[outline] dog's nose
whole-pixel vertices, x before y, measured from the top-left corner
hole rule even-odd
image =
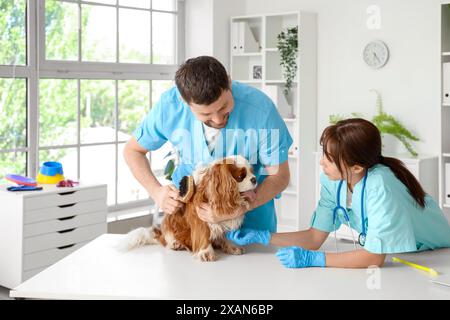
[[[251,179],[252,184],[254,184],[255,186],[256,182],[256,178],[254,177],[252,178]]]

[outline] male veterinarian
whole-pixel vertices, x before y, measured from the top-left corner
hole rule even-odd
[[[147,191],[149,195],[165,213],[171,214],[184,204],[179,201],[177,188],[182,177],[193,173],[196,167],[206,164],[216,159],[239,154],[243,155],[253,166],[259,184],[254,193],[246,195],[252,200],[250,211],[243,207],[235,216],[246,214],[243,227],[275,231],[277,223],[273,199],[287,187],[289,180],[288,150],[293,142],[285,124],[272,101],[262,92],[250,86],[230,80],[224,66],[213,57],[201,56],[186,61],[178,70],[175,77],[176,86],[164,93],[157,104],[153,107],[126,145],[124,152],[125,159],[135,177]],[[152,173],[146,153],[158,149],[168,141],[172,142],[180,157],[180,162],[172,176],[173,185],[163,187]],[[216,216],[206,202],[199,210],[199,216],[206,222],[220,222],[220,218]]]

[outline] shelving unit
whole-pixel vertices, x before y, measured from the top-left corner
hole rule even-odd
[[[440,68],[441,72],[440,76],[441,82],[441,105],[440,109],[441,115],[441,150],[439,160],[439,202],[448,220],[450,221],[450,198],[446,195],[450,193],[450,190],[446,190],[446,173],[445,166],[450,163],[450,103],[445,100],[445,91],[444,70],[444,63],[450,63],[450,4],[442,4],[441,7],[441,55]]]
[[[287,105],[280,105],[274,101],[294,141],[288,156],[291,175],[290,184],[279,199],[275,200],[279,231],[288,231],[297,230],[309,227],[310,218],[315,206],[314,185],[315,181],[313,152],[316,148],[317,120],[317,14],[306,12],[290,12],[271,14],[231,17],[230,60],[230,72],[232,79],[255,87],[267,93],[269,86],[277,86],[277,90],[282,92],[285,82],[280,64],[280,54],[277,48],[277,35],[283,30],[297,26],[299,30],[298,70],[291,93],[286,99]],[[259,49],[255,52],[236,52],[236,30],[233,24],[238,22],[247,22],[249,26],[255,41],[259,44]],[[253,79],[253,66],[261,66],[261,79]],[[294,118],[287,117],[291,113],[295,114]]]

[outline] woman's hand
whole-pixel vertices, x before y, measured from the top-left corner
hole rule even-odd
[[[307,250],[300,247],[291,246],[279,249],[276,254],[280,261],[285,267],[290,268],[295,268],[318,267],[325,267],[326,265],[325,252]]]
[[[262,244],[266,246],[270,245],[271,233],[267,230],[258,230],[242,228],[234,231],[230,231],[226,233],[226,238],[231,241],[238,245],[242,245],[243,246],[256,243]]]
[[[156,194],[155,201],[159,208],[163,210],[164,213],[168,214],[172,214],[176,212],[182,208],[184,204],[180,201],[178,189],[173,185],[167,185],[165,186],[161,186]]]

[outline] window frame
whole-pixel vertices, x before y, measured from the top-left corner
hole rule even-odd
[[[107,145],[114,145],[116,152],[115,179],[116,186],[118,182],[118,145],[127,142],[118,140],[118,126],[119,120],[118,113],[119,109],[118,100],[118,80],[146,80],[150,81],[149,109],[153,104],[152,97],[152,80],[166,80],[173,81],[178,65],[184,61],[185,43],[184,27],[185,15],[184,0],[177,0],[177,11],[168,11],[148,9],[140,9],[157,12],[168,12],[176,15],[175,20],[175,65],[129,63],[109,62],[63,61],[45,60],[45,0],[26,0],[26,20],[27,64],[23,66],[0,66],[0,78],[25,78],[27,93],[27,147],[10,150],[0,150],[0,152],[17,151],[27,152],[27,175],[35,179],[39,165],[39,151],[69,148],[77,148],[77,168],[78,180],[80,173],[80,148],[84,146]],[[68,145],[40,146],[39,141],[39,79],[77,79],[78,110],[77,114],[78,122],[77,143]],[[116,138],[114,142],[98,143],[81,143],[80,136],[80,81],[89,79],[108,80],[114,80],[115,86],[115,118]],[[118,195],[116,187],[114,205],[108,206],[108,212],[112,212],[146,206],[155,203],[150,199],[140,200],[117,204]],[[139,9],[120,5],[110,5],[80,0],[61,0],[65,2],[76,3],[80,6],[86,4],[119,8]],[[79,28],[79,61],[81,56],[81,32]],[[118,34],[119,26],[117,26],[116,40],[117,46],[119,42]],[[150,161],[151,152],[147,154]]]

